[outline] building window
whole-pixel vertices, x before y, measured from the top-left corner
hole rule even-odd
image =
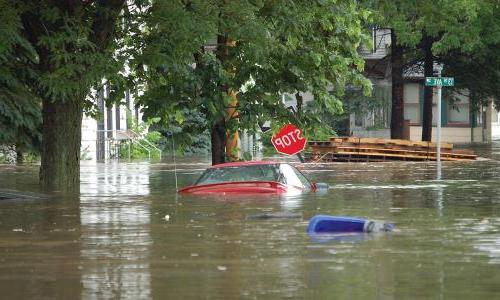
[[[470,124],[470,116],[469,99],[468,95],[456,94],[453,96],[454,100],[453,103],[448,103],[447,108],[448,106],[447,113],[447,122],[449,126],[466,126]]]
[[[404,86],[404,119],[409,120],[411,125],[420,125],[420,105],[419,101],[420,95],[420,85],[417,83],[406,83]]]
[[[359,113],[355,113],[354,115],[355,117],[355,121],[354,123],[356,127],[363,127],[364,125],[364,119],[363,114]]]
[[[467,125],[469,124],[469,109],[468,105],[462,105],[454,105],[450,108],[448,110],[448,123],[451,124],[455,123]]]

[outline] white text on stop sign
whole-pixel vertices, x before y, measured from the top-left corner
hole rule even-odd
[[[291,145],[293,143],[291,142],[296,142],[305,138],[301,137],[300,130],[298,129],[296,129],[286,134],[279,138],[274,139],[274,143],[278,146],[283,147],[287,147]]]

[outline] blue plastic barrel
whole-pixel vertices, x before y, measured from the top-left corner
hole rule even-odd
[[[393,225],[377,221],[371,221],[366,219],[344,216],[316,215],[310,219],[307,230],[308,234],[327,233],[369,232],[378,231],[390,231],[393,229]]]

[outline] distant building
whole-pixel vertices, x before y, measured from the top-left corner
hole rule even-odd
[[[98,93],[98,97],[96,105],[99,113],[97,120],[89,115],[84,115],[82,122],[81,160],[103,161],[114,158],[118,158],[119,154],[118,144],[124,142],[131,142],[133,133],[129,126],[131,123],[138,124],[142,123],[142,114],[139,109],[135,107],[133,95],[131,95],[127,89],[124,94],[123,104],[113,104],[107,107],[106,100],[110,93],[105,85],[103,90]]]
[[[360,48],[361,53],[366,61],[366,74],[373,82],[374,90],[378,89],[378,94],[382,99],[381,106],[370,111],[361,113],[353,113],[350,118],[350,129],[351,135],[359,137],[375,137],[390,138],[391,78],[390,53],[391,38],[389,29],[372,27],[371,30],[373,42],[373,49]],[[486,107],[481,107],[478,112],[471,108],[468,91],[463,91],[450,97],[443,93],[441,118],[442,134],[442,141],[454,143],[487,142],[500,138],[500,119],[498,111],[494,110],[491,104]],[[416,67],[405,71],[404,77],[405,81],[404,88],[404,118],[410,121],[410,140],[420,140],[422,131],[424,78],[423,71]],[[437,96],[434,94],[433,105],[433,125],[436,126],[437,104]],[[436,131],[434,127],[433,132],[433,140]],[[452,97],[456,101],[450,101]]]

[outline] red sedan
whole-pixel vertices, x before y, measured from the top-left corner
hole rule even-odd
[[[308,180],[303,174],[290,164],[286,163],[263,161],[254,161],[250,162],[240,162],[226,163],[212,166],[207,169],[193,185],[182,188],[178,193],[185,194],[294,194],[306,191],[316,191],[316,185]]]

